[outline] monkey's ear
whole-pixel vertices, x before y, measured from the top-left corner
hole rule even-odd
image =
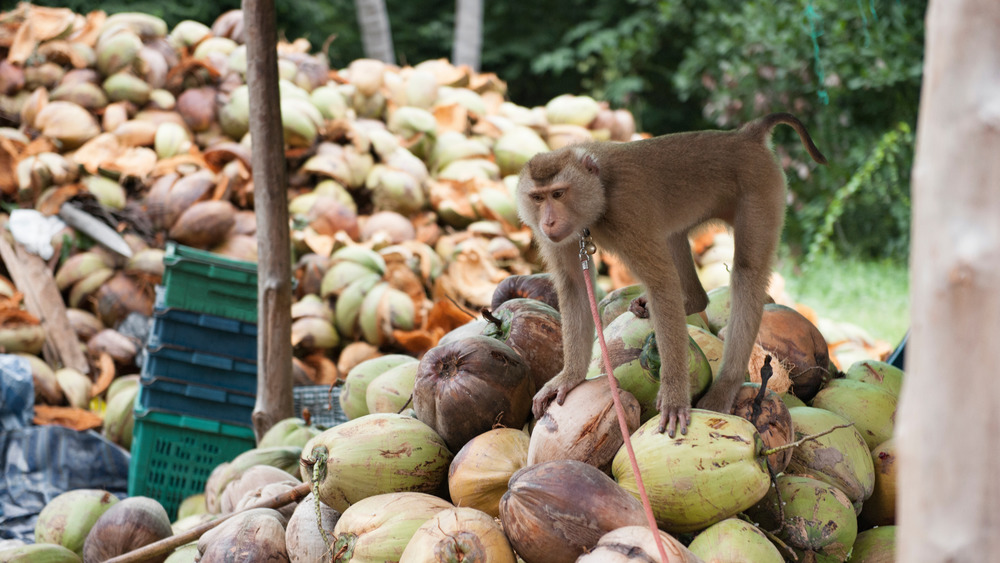
[[[599,175],[599,167],[597,162],[593,155],[589,154],[584,154],[582,158],[582,163],[585,169],[590,173],[594,175]]]

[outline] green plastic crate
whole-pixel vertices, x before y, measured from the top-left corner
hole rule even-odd
[[[257,263],[231,259],[217,254],[169,242],[166,248],[164,258],[165,271],[163,278],[163,307],[181,309],[235,319],[251,323],[257,323]]]
[[[164,412],[136,410],[128,484],[128,496],[145,496],[160,501],[173,522],[180,503],[190,495],[202,493],[209,475],[221,463],[230,461],[241,453],[256,446],[253,429],[190,416]]]

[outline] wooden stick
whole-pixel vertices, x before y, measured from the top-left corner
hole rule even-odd
[[[253,509],[265,508],[276,509],[291,503],[300,501],[311,492],[311,483],[302,483],[291,490],[263,501],[239,511],[228,514],[179,534],[166,538],[132,551],[109,559],[104,563],[140,563],[156,557],[168,554],[177,548],[198,539],[205,533],[234,516]]]
[[[0,258],[6,266],[15,285],[24,295],[25,308],[40,320],[46,332],[46,337],[43,354],[48,364],[59,367],[71,367],[85,374],[90,373],[90,367],[69,322],[64,302],[50,270],[43,259],[29,252],[20,244],[6,234],[0,237]]]

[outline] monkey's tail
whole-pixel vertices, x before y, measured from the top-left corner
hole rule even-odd
[[[759,139],[763,142],[770,134],[772,130],[776,125],[781,123],[789,125],[795,129],[811,157],[819,164],[827,164],[827,160],[815,145],[803,123],[793,115],[789,113],[773,113],[766,116],[746,124],[743,129],[745,133]]]

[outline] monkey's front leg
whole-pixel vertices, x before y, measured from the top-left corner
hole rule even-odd
[[[593,267],[584,274],[576,247],[569,245],[563,245],[543,252],[549,270],[553,275],[559,299],[564,358],[563,369],[540,389],[536,393],[533,399],[533,413],[536,419],[541,418],[550,403],[554,400],[561,405],[568,393],[585,379],[593,348],[594,326],[585,284],[585,275],[591,275]]]

